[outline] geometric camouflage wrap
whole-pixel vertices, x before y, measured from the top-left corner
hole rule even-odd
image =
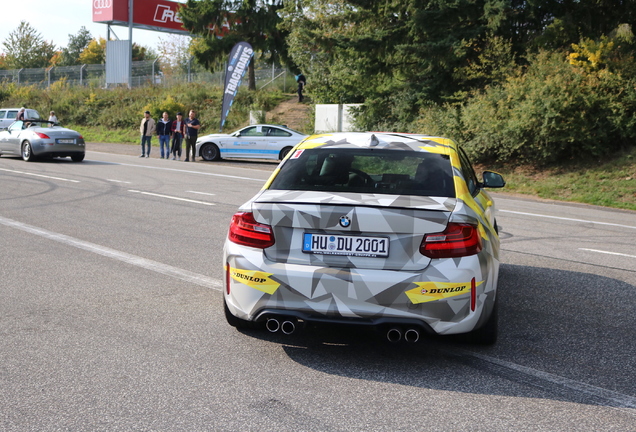
[[[457,145],[449,139],[419,135],[352,133],[313,135],[297,145],[275,171],[260,192],[241,207],[239,211],[252,212],[255,221],[272,226],[275,244],[264,249],[242,246],[227,240],[224,249],[224,264],[230,286],[224,293],[227,310],[237,318],[248,321],[263,320],[266,315],[275,313],[294,316],[303,320],[330,321],[373,325],[397,323],[416,325],[429,332],[440,334],[465,333],[480,327],[489,317],[495,305],[499,264],[499,238],[495,228],[493,200],[481,187],[470,193]],[[371,139],[375,148],[424,152],[445,155],[451,162],[455,197],[440,197],[362,193],[271,189],[272,182],[295,153],[318,148],[365,148]],[[484,247],[478,254],[457,258],[431,259],[418,252],[424,234],[442,232],[449,222],[470,223],[477,226]],[[302,251],[303,237],[307,232],[339,235],[388,237],[389,257],[348,256],[306,253]],[[470,310],[471,294],[475,299],[475,310]]]

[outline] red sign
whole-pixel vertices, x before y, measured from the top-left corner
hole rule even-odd
[[[182,26],[178,11],[184,4],[166,0],[133,0],[133,27],[138,28],[178,33],[188,33]],[[121,25],[128,26],[128,0],[93,0],[93,22],[98,22],[115,25]]]
[[[93,22],[100,22],[109,23],[115,21],[124,22],[128,23],[128,0],[92,0]]]

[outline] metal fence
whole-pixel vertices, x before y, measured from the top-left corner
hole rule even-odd
[[[30,69],[0,70],[0,83],[13,83],[17,85],[34,86],[41,88],[48,88],[58,81],[62,81],[71,86],[90,86],[106,88],[106,78],[105,65],[83,65]],[[213,83],[223,86],[224,72],[213,73],[194,67],[189,63],[187,69],[180,73],[174,74],[164,74],[159,60],[132,62],[132,72],[131,87],[154,85],[170,86],[176,84],[187,82],[200,82]],[[293,77],[286,69],[272,67],[272,68],[255,69],[256,84],[258,89],[268,86],[273,86],[285,91],[293,85]],[[242,85],[247,85],[247,76],[242,80]]]

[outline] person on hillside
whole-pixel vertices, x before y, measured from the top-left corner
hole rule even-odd
[[[141,138],[141,146],[142,152],[139,157],[149,157],[150,152],[151,148],[151,139],[155,132],[156,127],[155,122],[150,116],[150,112],[145,110],[144,117],[141,122],[140,128]],[[145,150],[145,146],[146,142],[148,147],[147,151]]]
[[[165,158],[168,159],[170,155],[170,139],[172,132],[172,122],[169,118],[169,114],[167,112],[163,112],[162,118],[157,122],[156,130],[159,137],[160,151],[160,158],[163,159],[164,157],[164,145],[165,147]]]
[[[172,123],[172,153],[173,155],[172,160],[181,160],[182,148],[182,143],[183,139],[186,134],[186,125],[183,120],[183,116],[181,112],[176,113],[176,119]]]
[[[302,72],[299,72],[299,74],[295,76],[298,86],[297,90],[298,96],[298,101],[299,103],[303,101],[303,91],[306,84],[306,79]]]
[[[196,113],[194,110],[190,110],[189,114],[189,118],[185,120],[186,126],[186,147],[185,162],[189,161],[190,153],[191,152],[192,161],[195,162],[196,150],[196,141],[198,136],[198,132],[201,127],[199,120],[195,117]]]

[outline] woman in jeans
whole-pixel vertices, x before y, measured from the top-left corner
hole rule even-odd
[[[181,160],[182,146],[182,141],[185,134],[185,123],[181,112],[178,112],[176,116],[176,120],[172,122],[172,135],[173,139],[172,144],[172,153],[173,155],[172,160]]]

